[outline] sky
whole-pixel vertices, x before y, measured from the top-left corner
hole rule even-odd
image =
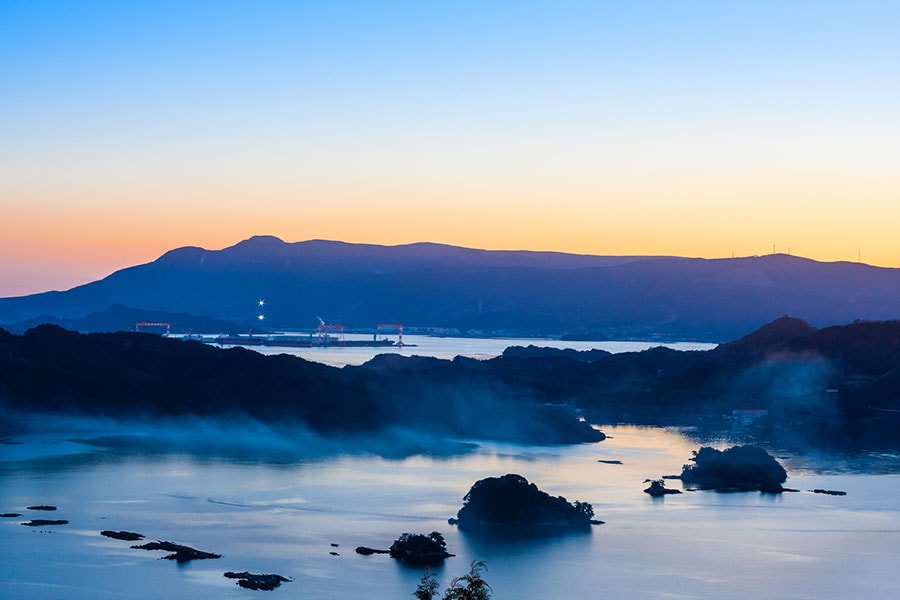
[[[612,255],[674,255],[716,258],[785,252],[824,261],[847,260],[900,268],[900,1],[591,1],[427,2],[180,1],[0,0],[0,297],[71,288],[183,246],[224,248],[256,234],[276,235],[289,242],[319,238],[390,245],[426,241],[489,249],[526,249]]]

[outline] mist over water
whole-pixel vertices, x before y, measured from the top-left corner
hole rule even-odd
[[[895,561],[900,544],[896,490],[900,488],[900,456],[893,450],[857,440],[853,432],[824,429],[815,441],[776,431],[765,437],[755,428],[704,425],[674,428],[599,425],[610,437],[603,442],[572,445],[537,445],[450,439],[398,426],[367,433],[323,435],[293,423],[257,421],[241,414],[132,420],[5,414],[0,421],[0,512],[23,513],[21,518],[0,518],[0,545],[4,553],[1,598],[245,598],[252,594],[222,576],[225,571],[276,573],[294,579],[273,593],[297,598],[410,598],[424,570],[403,566],[385,556],[358,556],[355,546],[386,548],[402,533],[442,532],[453,556],[434,570],[443,586],[466,571],[472,560],[486,560],[495,598],[675,597],[704,599],[892,597],[900,593]],[[516,472],[551,494],[592,503],[600,524],[587,532],[542,539],[504,539],[463,533],[448,524],[475,480]],[[691,492],[656,500],[643,493],[644,480],[677,473],[702,444],[722,448],[741,443],[758,443],[778,458],[790,474],[786,486],[802,491],[782,494]],[[827,381],[828,372],[819,361],[773,359],[743,374],[731,400],[738,407],[765,394],[785,404],[802,401]],[[131,531],[220,554],[223,558],[179,564],[98,534],[106,529]],[[20,525],[36,515],[26,507],[40,504],[58,506],[53,516],[70,524],[35,528]],[[491,398],[472,398],[472,420],[491,406]],[[839,497],[811,493],[816,488],[847,491]],[[345,359],[357,357],[356,349],[332,349]],[[426,352],[428,348],[404,348],[403,353]]]
[[[786,485],[803,490],[822,488],[847,490],[845,498],[802,492],[777,496],[691,492],[658,501],[642,493],[643,479],[679,472],[699,440],[678,430],[629,427],[602,427],[611,437],[601,443],[561,446],[482,443],[438,456],[363,452],[363,440],[341,444],[305,432],[250,423],[183,420],[151,424],[57,420],[49,432],[11,436],[0,447],[0,510],[28,513],[24,508],[38,503],[59,506],[53,517],[68,519],[71,524],[37,530],[19,525],[23,519],[0,519],[0,546],[16,550],[4,552],[3,598],[244,598],[250,593],[221,576],[227,570],[276,573],[295,578],[274,593],[313,598],[409,598],[423,570],[405,567],[384,556],[359,556],[355,546],[387,547],[400,533],[441,531],[455,556],[435,570],[443,584],[466,571],[471,560],[486,560],[496,598],[608,597],[665,596],[696,598],[758,598],[761,594],[789,598],[889,597],[900,590],[894,567],[900,541],[895,494],[899,475],[828,473],[828,465],[811,465],[809,457],[781,456],[791,476]],[[517,472],[556,496],[591,502],[603,524],[586,533],[539,540],[500,540],[461,533],[445,521],[461,507],[463,496],[477,479]],[[101,529],[127,530],[221,554],[224,558],[177,565],[122,542],[98,536]],[[384,436],[409,449],[408,432],[393,431]]]

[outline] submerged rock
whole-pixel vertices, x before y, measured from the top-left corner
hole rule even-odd
[[[108,537],[114,539],[126,541],[136,541],[144,539],[144,535],[132,532],[124,531],[115,531],[105,530],[100,532],[100,536]]]
[[[276,574],[255,574],[247,572],[229,572],[224,572],[224,577],[231,579],[237,579],[237,585],[244,588],[254,590],[270,591],[276,589],[284,582],[289,582],[292,580]]]
[[[67,520],[56,520],[38,519],[34,519],[27,522],[22,523],[22,525],[32,527],[50,526],[57,525],[65,525],[70,522]]]
[[[578,530],[586,530],[590,528],[594,514],[591,504],[582,502],[569,503],[564,497],[554,497],[543,491],[520,475],[508,474],[503,476],[483,479],[475,483],[464,498],[464,506],[458,511],[456,521],[460,530],[518,536],[553,535]]]
[[[169,560],[174,560],[180,563],[187,562],[192,560],[213,559],[221,558],[221,555],[198,550],[190,547],[166,541],[157,541],[131,547],[135,549],[152,550],[161,550],[170,552],[172,553],[161,558]]]

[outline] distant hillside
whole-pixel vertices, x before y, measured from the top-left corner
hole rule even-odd
[[[288,244],[274,237],[258,236],[217,252],[189,246],[168,252],[154,262],[117,271],[105,279],[68,290],[0,300],[0,325],[40,318],[76,320],[118,304],[142,310],[195,315],[237,323],[245,327],[257,326],[257,302],[266,299],[265,322],[272,328],[310,328],[318,323],[317,318],[358,328],[372,327],[379,322],[503,334],[588,334],[613,338],[651,336],[719,341],[739,337],[780,316],[790,313],[816,326],[847,323],[859,319],[900,319],[900,270],[849,263],[823,263],[786,255],[714,260],[665,257],[608,257],[520,251],[484,251],[427,243],[391,247],[316,240]]]
[[[3,326],[7,331],[19,334],[43,324],[51,324],[67,329],[84,333],[130,331],[140,322],[149,323],[168,323],[170,334],[185,334],[194,332],[231,334],[240,332],[242,327],[232,322],[206,317],[144,309],[135,309],[116,304],[104,310],[73,319],[59,318],[50,314]]]
[[[15,415],[86,415],[126,419],[187,416],[228,418],[246,422],[248,417],[285,427],[302,426],[323,434],[339,436],[361,435],[365,438],[394,427],[443,437],[492,439],[538,443],[571,443],[602,440],[603,435],[578,419],[571,407],[532,402],[518,390],[466,381],[465,374],[457,376],[453,362],[417,358],[415,363],[428,370],[426,381],[409,376],[404,384],[415,387],[415,393],[396,394],[391,391],[393,373],[379,374],[377,370],[339,369],[284,354],[267,356],[239,347],[223,349],[191,340],[179,340],[151,334],[130,332],[81,334],[45,324],[18,337],[0,329],[0,436],[17,427]]]
[[[491,439],[537,443],[570,443],[603,439],[588,423],[630,423],[662,425],[693,425],[730,430],[732,410],[749,409],[765,416],[756,425],[793,441],[802,433],[829,442],[841,439],[859,448],[863,438],[896,449],[900,440],[896,428],[900,407],[900,322],[864,322],[818,330],[797,319],[782,318],[737,341],[706,351],[678,351],[662,347],[631,353],[583,352],[544,348],[508,349],[502,356],[486,361],[458,358],[451,361],[387,353],[357,367],[334,368],[282,354],[267,356],[241,348],[225,349],[148,334],[131,332],[79,334],[46,324],[17,337],[0,329],[0,432],[14,429],[21,415],[88,415],[127,419],[189,416],[256,419],[264,422],[303,426],[327,435],[375,435],[395,427],[439,437]]]

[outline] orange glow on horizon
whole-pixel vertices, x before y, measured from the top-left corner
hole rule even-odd
[[[710,258],[786,253],[822,261],[850,261],[888,267],[900,267],[900,250],[894,241],[900,183],[874,179],[849,191],[837,177],[765,176],[739,178],[738,183],[710,175],[700,180],[683,175],[647,182],[631,176],[571,179],[563,186],[541,175],[502,185],[498,180],[429,186],[423,180],[403,183],[379,179],[329,188],[328,181],[275,183],[254,190],[248,185],[229,187],[228,183],[156,186],[145,189],[137,181],[123,197],[120,186],[76,188],[61,195],[36,186],[6,186],[7,197],[24,199],[12,208],[17,218],[0,223],[0,296],[67,288],[101,278],[118,269],[155,260],[166,251],[183,246],[198,246],[213,250],[228,247],[254,235],[274,235],[288,242],[317,239],[388,245],[429,242],[493,250],[531,250],[603,255],[668,255]]]

